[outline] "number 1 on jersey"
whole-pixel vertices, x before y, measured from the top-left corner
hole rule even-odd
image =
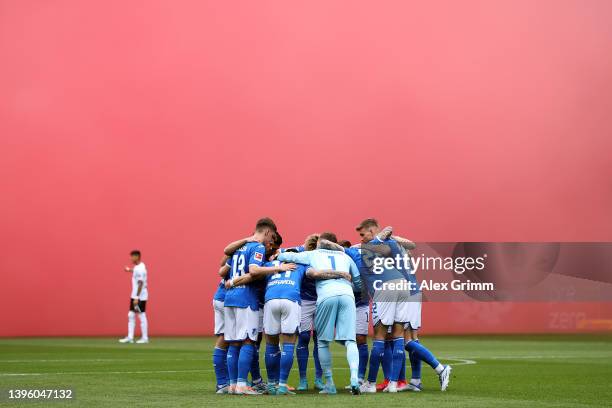
[[[328,257],[330,260],[331,264],[331,268],[332,270],[336,270],[335,261],[335,257],[331,255],[328,256]]]

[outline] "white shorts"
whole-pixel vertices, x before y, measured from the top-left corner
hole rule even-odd
[[[300,305],[296,302],[286,299],[271,299],[266,302],[264,309],[264,330],[267,335],[289,334],[293,334],[297,333],[300,323]]]
[[[368,335],[368,330],[370,311],[369,305],[364,305],[356,308],[356,335]]]
[[[258,333],[260,333],[264,332],[264,308],[260,306],[258,313],[259,313],[258,318]]]
[[[381,323],[387,327],[396,323],[405,323],[418,324],[420,328],[420,314],[421,292],[410,296],[410,292],[405,290],[377,292],[374,295],[372,310],[372,321],[374,326]]]
[[[225,319],[224,302],[217,300],[213,300],[214,318],[214,335],[220,335],[224,334],[225,328]]]
[[[410,302],[408,306],[409,319],[404,326],[405,330],[411,329],[418,330],[421,326],[421,311],[422,305],[421,301],[416,302]],[[419,299],[420,301],[420,296]]]
[[[306,331],[310,331],[314,329],[314,318],[316,310],[316,301],[302,300],[300,319],[300,324],[299,331],[302,332]]]
[[[243,341],[248,338],[253,341],[257,340],[258,335],[259,315],[259,311],[254,311],[248,307],[244,308],[234,307],[225,307],[225,329],[224,336],[226,341],[233,342]]]

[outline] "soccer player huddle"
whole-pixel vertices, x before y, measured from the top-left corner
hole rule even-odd
[[[334,233],[327,232],[309,235],[301,246],[283,247],[283,240],[274,222],[268,217],[257,221],[253,235],[230,243],[225,249],[219,272],[222,279],[214,296],[215,330],[217,337],[213,358],[218,394],[258,395],[262,394],[285,395],[308,390],[307,368],[309,357],[309,345],[312,337],[315,369],[314,387],[324,394],[337,394],[332,371],[331,341],[335,341],[345,346],[351,381],[346,387],[354,395],[378,392],[421,391],[421,365],[424,360],[438,374],[441,390],[445,391],[449,384],[451,367],[440,363],[419,341],[417,332],[421,324],[421,294],[417,285],[405,284],[416,280],[413,268],[385,263],[385,270],[374,272],[372,267],[377,259],[407,255],[416,246],[410,240],[394,235],[390,227],[381,229],[375,219],[366,219],[356,227],[361,243],[352,246],[348,240],[339,241]],[[262,380],[259,364],[259,349],[264,337],[266,341],[265,354],[267,381]],[[297,388],[293,389],[287,382],[296,356],[300,379]],[[374,335],[371,350],[368,349],[368,326],[371,319]],[[411,367],[411,380],[406,380],[406,353]],[[385,381],[376,385],[377,374],[382,366]]]

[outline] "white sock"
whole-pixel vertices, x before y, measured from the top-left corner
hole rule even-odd
[[[350,374],[350,380],[352,385],[358,385],[358,374],[359,358],[359,354],[357,345],[355,341],[345,341],[345,345],[347,350],[347,359],[349,364]]]
[[[412,379],[411,378],[410,383],[416,385],[420,385],[421,383],[421,379]]]
[[[242,381],[238,381],[236,384],[237,387],[246,387],[246,382]]]
[[[442,364],[438,364],[437,368],[436,366],[435,369],[436,373],[439,374],[444,370],[444,366]]]
[[[136,319],[135,314],[133,311],[129,311],[128,314],[128,337],[130,339],[134,339],[135,322]]]
[[[140,312],[139,315],[141,331],[141,335],[142,339],[148,339],[148,322],[147,317],[145,312]]]

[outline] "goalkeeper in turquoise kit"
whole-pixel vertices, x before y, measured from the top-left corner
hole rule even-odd
[[[348,280],[340,278],[336,279],[320,280],[316,281],[317,301],[315,320],[315,326],[318,338],[318,348],[319,358],[326,381],[325,388],[320,392],[327,394],[336,394],[336,390],[332,376],[332,359],[329,347],[330,343],[334,340],[344,345],[347,350],[347,359],[349,364],[351,388],[353,394],[359,394],[358,372],[359,354],[356,342],[356,313],[353,286],[361,288],[361,281],[358,268],[352,259],[341,251],[317,248],[316,250],[297,253],[283,253],[279,255],[278,260],[286,262],[291,262],[308,265],[316,270],[331,270],[350,273],[353,285]],[[323,233],[321,237],[333,242],[337,242],[335,235],[330,233]]]

